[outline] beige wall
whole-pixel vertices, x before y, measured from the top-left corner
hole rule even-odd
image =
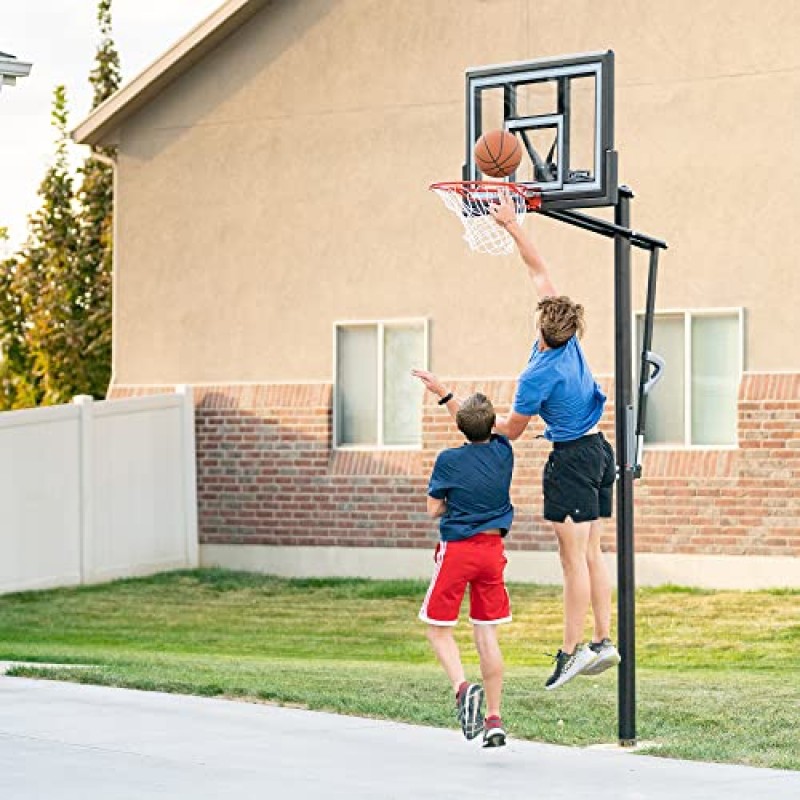
[[[551,0],[310,0],[300,3],[283,0],[262,12],[124,125],[121,132],[118,183],[115,380],[122,383],[260,381],[330,381],[333,320],[426,316],[431,320],[432,368],[447,376],[513,376],[525,362],[530,342],[532,296],[518,259],[471,255],[461,240],[459,225],[425,189],[431,181],[460,178],[464,132],[464,68],[611,47],[617,54],[616,133],[621,179],[635,188],[634,227],[668,239],[671,248],[662,262],[659,305],[664,308],[745,306],[748,370],[798,370],[798,349],[775,346],[777,331],[788,342],[800,338],[800,326],[787,298],[798,298],[795,209],[800,205],[797,103],[800,87],[796,66],[800,5],[783,0],[761,0],[756,16],[749,1],[575,0],[568,4]],[[587,347],[598,374],[613,371],[612,248],[610,241],[542,219],[529,220],[561,288],[587,304],[590,330]],[[635,269],[643,278],[647,259],[639,254]]]

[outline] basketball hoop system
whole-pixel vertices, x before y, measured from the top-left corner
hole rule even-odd
[[[442,200],[447,208],[459,218],[464,229],[463,237],[473,251],[493,255],[507,255],[514,251],[514,241],[510,235],[489,213],[490,206],[497,203],[502,195],[507,195],[514,204],[518,223],[521,223],[526,213],[538,209],[541,205],[541,194],[528,185],[502,181],[460,181],[434,183],[430,187]]]

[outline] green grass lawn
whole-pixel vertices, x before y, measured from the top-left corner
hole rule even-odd
[[[0,659],[98,665],[92,668],[63,670],[18,668],[16,674],[165,691],[247,698],[455,728],[449,687],[432,657],[416,614],[426,587],[421,581],[291,580],[218,570],[199,570],[78,588],[0,596]],[[800,591],[714,592],[665,587],[638,592],[638,738],[657,743],[654,754],[800,770],[797,729],[800,718]],[[616,672],[580,679],[551,694],[541,688],[560,640],[561,602],[558,587],[511,586],[514,620],[501,634],[507,667],[504,718],[512,736],[566,744],[587,744],[616,741]],[[457,629],[470,676],[478,676],[467,623]]]

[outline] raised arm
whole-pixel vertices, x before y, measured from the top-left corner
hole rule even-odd
[[[558,296],[546,265],[530,238],[526,235],[523,229],[517,222],[515,209],[509,194],[501,195],[499,202],[489,207],[490,213],[497,224],[505,228],[514,241],[521,257],[527,267],[539,299],[550,296]]]
[[[504,417],[498,417],[494,426],[494,430],[512,440],[519,438],[526,429],[531,417],[513,411]],[[450,393],[433,373],[424,370],[414,369],[411,373],[421,380],[426,389],[441,399]],[[453,396],[445,405],[454,420],[461,405],[462,399]],[[431,511],[429,502],[429,514]]]
[[[426,389],[441,399],[450,393],[433,373],[425,370],[413,369],[412,375],[420,379]],[[445,405],[454,420],[461,405],[461,399],[451,395],[451,397]]]

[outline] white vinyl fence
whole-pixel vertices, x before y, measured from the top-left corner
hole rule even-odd
[[[0,413],[0,593],[94,582],[198,565],[198,550],[193,398],[191,390],[181,386],[176,394],[95,402],[89,397],[76,397],[72,405]]]

